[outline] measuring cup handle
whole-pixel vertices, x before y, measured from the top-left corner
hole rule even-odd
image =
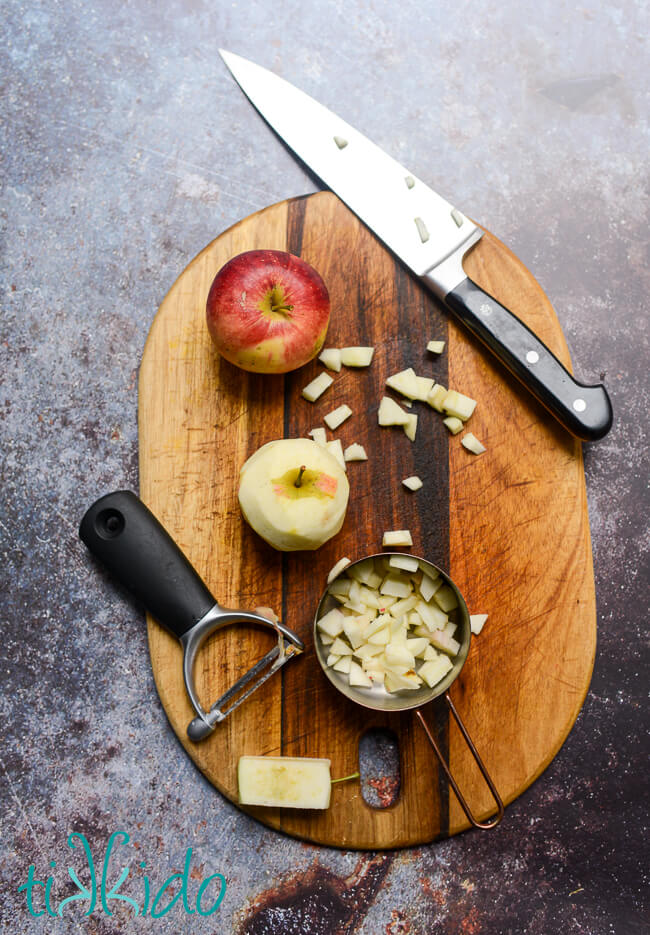
[[[480,822],[475,818],[451,773],[450,768],[420,710],[415,712],[455,794],[465,814],[472,825],[479,829],[486,830],[494,827],[502,820],[504,813],[504,806],[497,790],[483,763],[477,750],[447,691],[444,698],[456,722],[479,769],[489,788],[497,807],[497,815],[485,822]]]
[[[100,498],[87,510],[80,524],[79,535],[90,551],[106,565],[109,570],[146,608],[155,618],[179,639],[217,603],[191,564],[158,520],[137,496],[129,491],[116,491]]]

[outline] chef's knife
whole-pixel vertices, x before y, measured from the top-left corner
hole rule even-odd
[[[465,255],[480,239],[483,232],[471,220],[343,120],[280,77],[235,54],[220,50],[221,56],[246,95],[268,123],[305,164],[382,240],[419,279],[507,366],[566,429],[579,438],[590,441],[604,437],[612,425],[612,406],[603,385],[587,386],[577,381],[526,325],[468,278],[461,265]]]

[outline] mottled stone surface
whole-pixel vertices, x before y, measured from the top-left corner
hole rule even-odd
[[[647,310],[648,6],[638,0],[575,5],[561,0],[441,3],[339,0],[323,4],[173,0],[164,3],[63,0],[5,1],[1,69],[2,254],[0,369],[2,591],[1,904],[1,931],[212,933],[535,933],[638,933],[648,930],[647,864],[647,668],[648,548],[647,513],[648,314]],[[143,345],[158,304],[180,271],[204,245],[238,219],[270,203],[316,188],[237,90],[216,54],[221,45],[269,66],[333,108],[504,240],[534,272],[559,312],[578,376],[592,383],[602,373],[615,405],[616,427],[585,457],[599,607],[599,649],[593,681],[582,714],[557,758],[491,834],[468,833],[446,842],[395,854],[361,855],[307,846],[268,831],[221,798],[202,778],[173,737],[155,693],[140,612],[110,584],[77,540],[77,521],[96,495],[122,486],[137,489],[136,375]],[[193,847],[190,892],[212,872],[228,878],[224,900],[213,918],[186,917],[179,904],[162,919],[135,919],[126,905],[82,919],[83,906],[68,906],[65,921],[29,916],[20,886],[32,862],[40,879],[54,875],[53,905],[75,890],[64,883],[67,864],[84,865],[65,845],[68,833],[84,832],[100,865],[109,834],[126,829],[132,840],[111,864],[113,882],[124,864],[132,873],[124,889],[142,904],[146,872],[157,889]]]

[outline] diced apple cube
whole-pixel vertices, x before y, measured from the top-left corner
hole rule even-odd
[[[325,429],[321,427],[318,427],[313,429],[308,433],[315,442],[322,447],[325,447],[327,443],[327,438]]]
[[[348,367],[364,367],[369,366],[372,360],[374,352],[374,347],[343,347],[340,352],[342,364]]]
[[[377,645],[366,643],[354,651],[354,656],[362,660],[377,656],[383,653],[384,649],[384,645]]]
[[[362,584],[368,585],[369,580],[374,573],[374,563],[372,557],[355,563],[350,568],[347,573],[350,577]]]
[[[385,627],[390,625],[392,618],[389,614],[380,614],[371,622],[369,624],[365,632],[366,639],[369,639],[371,635],[372,635]]]
[[[460,649],[460,643],[452,637],[448,636],[441,630],[433,632],[430,637],[430,642],[433,647],[450,656],[456,656]]]
[[[341,655],[336,655],[330,652],[328,657],[326,663],[328,667],[333,667],[341,659]],[[350,656],[351,658],[351,653]]]
[[[418,559],[409,555],[404,555],[397,554],[389,556],[388,561],[389,567],[402,570],[408,572],[414,572],[418,570]]]
[[[321,631],[334,638],[338,637],[343,631],[344,616],[338,608],[334,608],[317,621],[317,626]]]
[[[332,644],[335,638],[331,636],[320,630],[319,634],[319,638],[321,642],[324,646],[328,646]]]
[[[424,625],[431,630],[442,629],[448,621],[448,616],[437,607],[424,601],[420,601],[416,607],[417,612],[420,614]]]
[[[461,444],[472,453],[476,455],[480,455],[486,451],[485,447],[472,433],[468,432],[461,438]]]
[[[453,590],[448,585],[444,585],[436,591],[433,597],[434,600],[441,610],[447,613],[456,608],[458,604],[456,596]]]
[[[301,391],[304,398],[311,402],[316,401],[329,387],[333,382],[333,378],[326,373],[322,372]]]
[[[427,342],[427,350],[431,352],[436,354],[440,354],[444,351],[445,345],[445,341],[434,340]]]
[[[475,635],[479,635],[484,625],[488,618],[488,614],[476,614],[474,615],[470,615],[470,622],[471,632]]]
[[[468,420],[472,414],[476,406],[476,400],[469,397],[454,390],[449,390],[443,401],[442,406],[443,410],[450,416],[454,416],[464,422]]]
[[[449,620],[445,626],[442,631],[445,635],[453,637],[457,629],[457,624]]]
[[[413,545],[412,537],[409,530],[392,530],[384,533],[382,540],[382,547],[408,547]]]
[[[381,399],[378,411],[378,422],[380,426],[405,425],[409,418],[409,413],[405,412],[391,397],[385,396]]]
[[[419,587],[419,591],[424,601],[429,602],[439,588],[441,587],[442,583],[440,579],[434,580],[427,575],[423,575]]]
[[[395,642],[391,642],[386,646],[385,653],[387,664],[391,664],[406,665],[412,667],[415,665],[415,659],[413,654],[408,650],[406,646]]]
[[[447,394],[447,390],[443,385],[436,383],[428,395],[426,401],[429,405],[437,411],[442,413],[443,409],[442,404]]]
[[[322,363],[330,370],[337,372],[341,371],[341,365],[342,361],[341,356],[341,350],[334,348],[326,348],[321,353],[317,359]]]
[[[397,618],[405,617],[409,612],[415,608],[419,600],[418,596],[414,594],[410,594],[409,596],[396,602],[391,608],[391,615]]]
[[[407,598],[411,593],[412,589],[410,581],[405,577],[399,574],[389,573],[380,586],[380,594],[384,595],[393,596],[397,598]]]
[[[378,589],[383,579],[383,575],[373,572],[371,576],[366,583],[370,589],[371,588]]]
[[[362,586],[360,599],[367,607],[372,608],[379,609],[380,606],[384,606],[381,603],[381,596],[373,589]]]
[[[330,651],[332,653],[340,656],[347,655],[352,655],[353,650],[352,649],[347,642],[344,641],[341,637],[337,637],[332,645],[331,644]]]
[[[356,617],[348,617],[344,619],[343,629],[354,651],[360,647],[366,640],[365,632],[369,622],[368,618],[361,615]]]
[[[342,595],[346,597],[349,593],[351,581],[348,577],[339,577],[332,581],[328,588],[328,592],[333,595]]]
[[[326,424],[332,431],[339,427],[353,412],[347,404],[343,404],[323,417]]]
[[[415,672],[398,675],[386,672],[386,686],[388,689],[389,683],[389,675],[390,677],[390,691],[409,690],[416,690],[421,686],[422,682],[420,678]]]
[[[438,658],[440,654],[438,652],[434,647],[429,644],[426,649],[422,658],[426,661],[430,661]],[[348,656],[343,658],[349,658]]]
[[[409,413],[407,421],[403,426],[404,432],[411,442],[415,441],[417,429],[418,418],[417,414]]]
[[[340,658],[332,667],[335,670],[344,674],[349,674],[352,662],[352,656],[348,655]]]
[[[402,481],[403,485],[412,491],[416,491],[420,489],[423,485],[422,480],[418,476],[414,475],[406,478]]]
[[[425,637],[407,639],[406,645],[407,650],[412,653],[415,658],[422,657],[429,645],[429,640]]]
[[[327,577],[327,583],[331,584],[334,580],[340,573],[346,567],[350,564],[350,558],[344,557],[339,560],[333,567],[330,571]]]
[[[438,656],[434,659],[426,661],[420,668],[418,673],[431,689],[440,682],[453,666],[450,659],[446,656]]]
[[[390,642],[391,638],[390,630],[388,626],[385,627],[369,636],[367,642],[373,645],[380,645],[385,646]]]
[[[463,428],[463,422],[458,418],[454,416],[450,416],[450,417],[443,419],[443,424],[447,427],[451,434],[455,435],[459,433]]]
[[[351,583],[350,588],[348,594],[349,600],[356,603],[360,602],[361,594],[361,585],[358,580],[354,579]]]
[[[352,661],[348,678],[350,686],[357,687],[372,687],[373,682],[360,666],[356,662]]]
[[[344,459],[346,462],[353,461],[364,461],[368,459],[365,449],[361,444],[353,443],[344,450]]]
[[[432,389],[435,382],[433,378],[418,376],[416,375],[417,394],[414,398],[420,401],[425,402]]]
[[[407,368],[406,370],[399,372],[388,377],[385,384],[407,398],[414,399],[418,397],[418,388],[416,374],[412,368]]]
[[[342,445],[340,439],[337,439],[326,443],[325,448],[328,451],[334,456],[344,470],[346,470],[346,466],[344,458]]]

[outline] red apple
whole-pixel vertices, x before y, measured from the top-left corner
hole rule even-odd
[[[327,289],[319,273],[306,262],[290,253],[274,250],[253,250],[235,256],[220,269],[211,286],[207,301],[207,326],[213,341],[221,355],[230,362],[247,371],[266,373],[284,373],[302,366],[318,354],[325,340],[330,314],[330,303]]]

